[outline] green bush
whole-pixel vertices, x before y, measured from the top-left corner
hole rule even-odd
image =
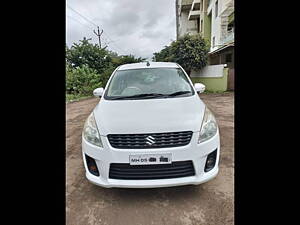
[[[188,74],[190,73],[192,69],[199,70],[203,68],[207,64],[209,45],[205,39],[199,34],[193,35],[186,34],[186,35],[180,38],[176,41],[173,41],[170,46],[167,46],[159,52],[154,54],[153,61],[162,61],[175,62],[181,65],[185,69]]]
[[[84,96],[92,95],[93,90],[101,86],[102,86],[99,73],[98,75],[96,71],[96,70],[90,68],[86,65],[83,65],[83,66],[75,68],[71,68],[67,65],[66,74],[66,88],[67,94],[77,95]]]
[[[94,89],[100,87],[104,88],[109,78],[114,70],[119,66],[123,64],[140,62],[144,60],[142,57],[136,58],[132,55],[128,55],[120,56],[116,53],[108,50],[105,48],[99,48],[98,44],[93,44],[88,41],[92,40],[84,38],[78,42],[80,43],[74,43],[69,49],[66,45],[66,95],[67,101],[71,100],[78,99],[85,96],[91,96]]]

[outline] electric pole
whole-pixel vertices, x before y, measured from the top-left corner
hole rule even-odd
[[[99,29],[99,26],[97,26],[98,29],[96,34],[95,30],[92,31],[94,32],[97,37],[98,35],[99,42],[99,46],[101,49],[101,36],[103,32],[103,28],[100,33]]]

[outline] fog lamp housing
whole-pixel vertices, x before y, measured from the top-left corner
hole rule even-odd
[[[217,156],[217,149],[215,150],[209,154],[208,155],[207,157],[205,166],[204,171],[207,172],[211,170],[215,167]]]
[[[85,154],[86,162],[88,169],[90,173],[96,176],[99,176],[99,172],[97,166],[96,161],[92,158]]]

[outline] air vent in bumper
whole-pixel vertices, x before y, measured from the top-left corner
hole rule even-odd
[[[139,180],[162,179],[166,179],[192,176],[196,175],[192,161],[177,161],[179,162],[174,162],[170,164],[146,165],[132,165],[125,163],[114,163],[110,164],[109,178],[113,179],[130,180]]]

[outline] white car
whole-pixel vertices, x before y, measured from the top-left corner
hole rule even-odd
[[[102,187],[147,188],[175,186],[192,184],[196,185],[207,181],[217,176],[220,150],[219,128],[212,113],[201,100],[197,93],[204,92],[205,86],[197,82],[194,86],[182,67],[175,63],[155,62],[144,62],[119,66],[112,74],[105,88],[98,88],[94,90],[93,94],[101,99],[85,123],[82,135],[82,148],[83,160],[87,179],[91,182]]]

